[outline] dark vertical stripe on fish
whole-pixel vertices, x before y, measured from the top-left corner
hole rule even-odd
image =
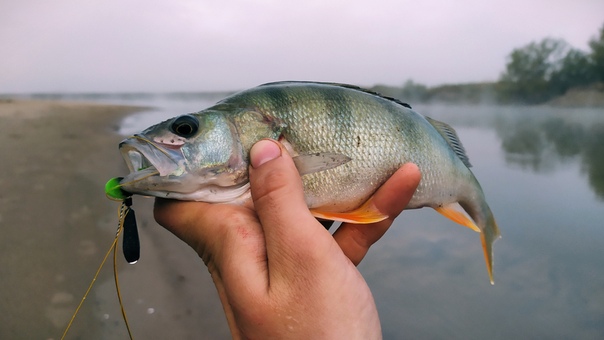
[[[285,88],[275,87],[268,87],[265,94],[267,102],[270,106],[272,110],[270,111],[279,111],[286,110],[292,105],[292,101]]]

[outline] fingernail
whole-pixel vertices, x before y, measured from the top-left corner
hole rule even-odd
[[[252,167],[256,168],[269,161],[281,156],[281,148],[275,141],[266,139],[260,141],[253,145],[250,151],[250,162]]]

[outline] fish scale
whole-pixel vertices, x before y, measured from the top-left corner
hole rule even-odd
[[[151,127],[119,144],[131,173],[119,183],[128,192],[167,198],[239,204],[246,204],[250,199],[247,171],[249,164],[249,151],[254,143],[263,138],[280,139],[296,159],[296,165],[301,173],[306,202],[316,217],[359,223],[369,223],[388,218],[371,206],[372,195],[399,167],[408,162],[417,164],[422,174],[422,179],[407,208],[431,207],[452,220],[481,233],[481,239],[491,281],[492,259],[492,243],[499,235],[499,230],[479,184],[469,168],[469,161],[455,131],[447,124],[427,118],[412,110],[407,104],[349,85],[308,82],[281,82],[263,85],[237,93],[202,111],[173,118]],[[185,141],[177,145],[164,145],[170,140]]]
[[[391,109],[395,104],[380,97],[367,96],[363,93],[348,92],[344,96],[338,87],[331,90],[337,94],[325,94],[321,88],[315,89],[302,88],[299,94],[295,90],[289,94],[285,88],[273,96],[268,91],[266,101],[273,101],[265,114],[278,115],[289,124],[283,132],[284,136],[292,145],[296,145],[298,153],[312,153],[329,151],[342,153],[352,158],[351,163],[320,173],[304,175],[303,181],[308,203],[312,207],[322,207],[328,211],[346,211],[356,208],[362,203],[377,189],[375,184],[382,183],[403,164],[414,157],[404,150],[415,150],[406,146],[407,139],[396,129],[404,123],[397,111]],[[317,98],[330,98],[330,100],[308,100],[292,106],[290,96]],[[423,195],[418,195],[409,207],[420,207],[426,204],[422,199]],[[392,115],[392,119],[386,119],[381,115],[373,113],[385,111]],[[346,103],[329,109],[329,103]],[[359,94],[366,97],[361,103],[357,98]],[[364,143],[357,143],[359,136],[363,136]],[[285,101],[288,108],[284,113],[282,106]],[[324,131],[323,127],[330,127],[329,131]],[[262,111],[260,104],[256,109]],[[426,191],[420,187],[420,193]]]

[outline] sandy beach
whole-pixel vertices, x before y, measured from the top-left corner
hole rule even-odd
[[[72,314],[88,286],[105,253],[112,243],[116,229],[118,203],[107,199],[102,188],[109,178],[126,174],[126,168],[117,149],[121,137],[117,132],[121,119],[127,115],[143,109],[135,107],[87,104],[83,103],[4,99],[0,101],[0,220],[0,303],[3,313],[0,323],[0,339],[59,339]],[[179,240],[159,226],[152,218],[152,199],[136,197],[134,202],[141,240],[141,260],[135,265],[126,264],[122,255],[118,253],[121,292],[134,337],[141,339],[221,339],[230,337],[222,311],[209,275],[198,256]],[[68,334],[67,339],[125,339],[127,334],[120,312],[113,281],[112,262],[108,261]]]

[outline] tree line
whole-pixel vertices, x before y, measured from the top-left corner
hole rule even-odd
[[[589,51],[584,51],[574,48],[562,39],[546,38],[515,49],[508,55],[504,72],[496,82],[452,85],[443,85],[435,87],[428,87],[419,83],[409,80],[401,87],[392,87],[380,85],[373,87],[375,91],[410,102],[431,102],[435,101],[454,102],[481,102],[485,101],[506,104],[514,103],[529,104],[538,104],[546,102],[565,93],[570,89],[575,88],[587,87],[597,83],[604,83],[604,24],[596,35],[589,40]]]
[[[543,103],[555,97],[562,95],[572,88],[583,87],[599,82],[604,82],[604,27],[603,25],[598,34],[589,41],[590,51],[587,52],[574,48],[561,39],[547,38],[513,50],[507,59],[506,68],[499,80],[496,87],[500,102],[516,102],[532,104]]]

